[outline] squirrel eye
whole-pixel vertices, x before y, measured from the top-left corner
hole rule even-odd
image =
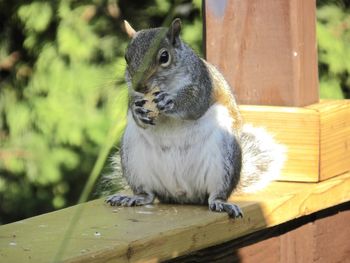
[[[161,66],[166,67],[170,64],[170,55],[168,51],[166,50],[161,50],[159,53],[159,59],[158,59]]]

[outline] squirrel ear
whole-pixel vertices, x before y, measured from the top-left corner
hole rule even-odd
[[[125,20],[124,21],[124,27],[126,32],[129,37],[129,38],[133,38],[136,33],[136,32],[129,23]]]
[[[179,37],[181,29],[181,19],[179,18],[175,18],[177,19],[174,19],[168,31],[167,35],[171,43],[171,44],[176,45],[179,39]]]

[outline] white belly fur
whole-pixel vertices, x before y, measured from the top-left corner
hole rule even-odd
[[[127,155],[123,164],[127,171],[128,175],[126,175],[128,182],[135,187],[142,186],[145,190],[155,192],[158,196],[165,195],[170,197],[177,202],[189,203],[198,201],[205,202],[205,198],[219,186],[223,182],[224,170],[222,162],[224,153],[222,149],[223,136],[227,136],[227,133],[232,134],[231,127],[232,119],[225,107],[221,105],[214,104],[201,118],[195,121],[177,121],[161,125],[157,125],[144,129],[138,127],[130,114],[128,116],[128,124],[123,139],[123,146],[124,154]]]

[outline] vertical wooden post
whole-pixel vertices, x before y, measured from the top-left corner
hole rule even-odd
[[[232,86],[240,104],[291,106],[304,106],[318,102],[318,72],[315,17],[316,9],[316,0],[310,0],[229,0],[204,0],[205,24],[205,46],[207,60],[218,67]]]

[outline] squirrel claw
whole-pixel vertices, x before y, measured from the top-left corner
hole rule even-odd
[[[151,125],[155,125],[154,120],[148,117],[141,117],[139,118],[143,123]]]
[[[166,108],[168,107],[172,108],[173,103],[174,103],[172,99],[170,99],[163,105],[164,104],[158,105],[158,109],[162,111]]]
[[[142,196],[131,196],[119,195],[118,194],[110,196],[104,201],[112,206],[123,206],[125,207],[138,206],[150,203],[148,199]]]
[[[231,218],[243,218],[243,213],[239,206],[238,206],[234,204],[224,204],[224,209],[228,214]]]
[[[116,206],[120,205],[120,202],[128,196],[122,195],[111,195],[113,196],[109,196],[105,201],[107,203],[111,205],[112,206]]]
[[[135,109],[135,112],[141,114],[142,115],[146,115],[152,111],[144,108],[139,107]]]
[[[232,218],[239,218],[239,217],[243,218],[243,213],[239,206],[235,205],[236,204],[227,203],[220,201],[215,201],[209,204],[209,208],[211,211],[218,212],[225,212]]]
[[[156,92],[155,99],[154,97],[153,102],[157,104],[157,107],[160,111],[167,112],[171,111],[174,107],[174,100],[173,100],[171,95],[165,92]]]
[[[159,91],[157,91],[151,94],[154,96],[156,96],[160,94],[162,92]]]
[[[148,101],[145,99],[139,99],[141,100],[137,100],[134,102],[135,106],[140,107],[144,106],[144,104]]]
[[[155,95],[155,99],[154,97],[153,102],[158,103],[163,100],[164,100],[167,95],[167,93],[163,92],[154,92],[157,93],[153,95]]]
[[[141,105],[144,105],[146,101],[147,100],[139,100],[134,102],[135,106],[132,109],[133,115],[135,120],[137,120],[137,122],[143,126],[145,125],[143,124],[154,125],[155,125],[155,118],[153,114],[152,116],[153,111],[145,108]]]

